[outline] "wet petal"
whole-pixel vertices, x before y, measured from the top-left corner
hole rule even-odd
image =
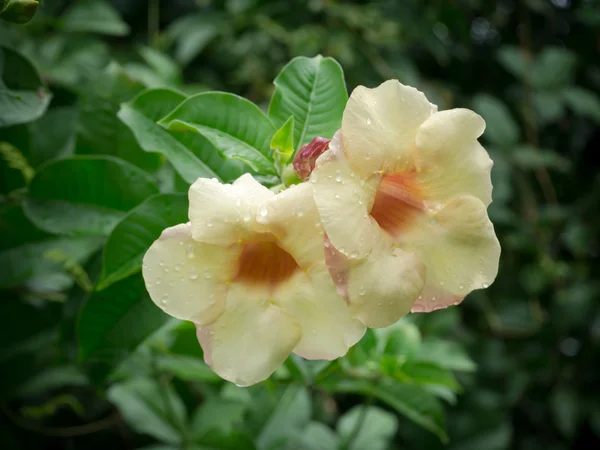
[[[372,244],[372,235],[379,227],[369,213],[375,197],[376,189],[381,175],[375,175],[366,181],[360,178],[353,172],[342,152],[336,151],[340,136],[338,132],[331,143],[332,150],[324,153],[318,161],[317,166],[310,179],[313,189],[314,198],[324,229],[333,245],[342,253],[352,258],[361,258],[366,256],[370,251]]]
[[[366,259],[355,261],[350,260],[350,266],[347,273],[348,293],[350,304],[350,309],[356,318],[369,327],[386,327],[394,323],[410,311],[423,287],[425,279],[425,267],[419,258],[414,254],[396,248],[386,239],[382,239]]]
[[[365,325],[353,318],[347,305],[342,297],[337,293],[324,264],[312,268],[306,273],[300,273],[279,290],[275,297],[275,302],[298,321],[302,330],[302,336],[300,341],[294,349],[295,353],[307,359],[322,359],[331,360],[345,355],[350,347],[360,340],[365,331]]]
[[[492,187],[490,175],[493,162],[483,147],[478,143],[477,139],[483,132],[485,128],[485,122],[478,114],[466,109],[454,109],[446,111],[438,112],[427,119],[418,132],[416,139],[418,151],[416,159],[418,170],[418,180],[424,200],[434,202],[445,203],[458,195],[471,195],[480,199],[486,206],[491,203]]]
[[[227,299],[226,311],[211,325],[197,327],[197,335],[204,352],[205,360],[219,376],[240,386],[248,386],[265,380],[282,364],[300,339],[300,327],[293,317],[279,307],[272,304],[262,290],[253,290],[234,283],[231,287]]]
[[[259,209],[264,215],[259,214],[257,220],[262,227],[261,231],[271,233],[276,237],[278,245],[292,256],[300,267],[306,269],[316,262],[323,262],[323,247],[322,240],[323,232],[321,222],[312,195],[312,187],[307,183],[291,186],[291,187],[262,203]]]
[[[426,265],[426,285],[421,297],[412,309],[416,312],[430,311],[460,302],[468,293],[475,289],[487,288],[494,280],[497,273],[500,254],[500,246],[495,234],[493,226],[488,217],[485,205],[477,198],[470,196],[462,196],[453,200],[432,216],[422,215],[419,223],[404,232],[397,243],[404,250],[417,253]]]
[[[164,230],[159,239],[152,244],[143,259],[143,275],[150,297],[159,307],[169,314],[180,319],[205,324],[213,322],[224,311],[227,284],[237,272],[236,261],[240,252],[239,248],[223,248],[207,244],[198,243],[192,239],[189,224],[182,224]]]
[[[201,242],[218,245],[229,245],[245,239],[254,234],[255,220],[259,204],[275,194],[260,184],[250,174],[244,174],[232,184],[222,184],[215,179],[199,178],[189,189],[189,216],[192,227],[191,231],[194,239]]]
[[[412,164],[415,137],[420,126],[438,108],[426,99],[425,95],[416,89],[403,85],[396,80],[388,80],[372,90],[360,85],[353,91],[344,112],[342,124],[344,150],[352,166],[356,172],[366,176],[381,170],[395,172],[409,170]]]

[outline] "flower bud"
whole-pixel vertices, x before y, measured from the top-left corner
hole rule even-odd
[[[311,142],[302,146],[297,152],[292,163],[295,171],[299,178],[305,181],[309,177],[315,166],[316,161],[320,155],[328,149],[330,141],[330,139],[319,137],[315,137]]]

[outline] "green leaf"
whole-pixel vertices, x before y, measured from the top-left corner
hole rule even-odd
[[[209,366],[201,359],[193,357],[178,355],[159,355],[156,360],[156,367],[160,370],[171,374],[177,378],[186,381],[197,381],[213,383],[221,381],[221,378],[215,374]]]
[[[420,347],[419,351],[414,360],[420,362],[426,362],[431,363],[448,370],[467,372],[472,372],[476,370],[476,365],[464,350],[463,348],[454,342],[437,339],[431,339],[423,342]]]
[[[304,387],[296,386],[288,386],[268,419],[256,440],[257,445],[262,449],[269,449],[280,448],[281,444],[289,439],[294,431],[301,429],[308,424],[311,414],[311,404],[310,397],[307,391]]]
[[[165,115],[185,99],[185,95],[166,89],[155,89],[144,91],[130,103],[122,104],[118,115],[119,119],[131,129],[142,149],[148,152],[155,152],[164,154],[184,180],[191,184],[199,177],[220,178],[217,174],[185,145],[174,137],[170,133],[159,126],[155,122]]]
[[[562,92],[562,96],[569,107],[576,113],[582,116],[587,117],[593,120],[597,123],[600,123],[600,99],[597,94],[591,91],[574,86],[568,86]]]
[[[270,142],[270,146],[273,150],[273,154],[275,165],[279,174],[282,174],[284,168],[294,153],[293,139],[294,135],[294,117],[290,116],[286,122],[277,130]]]
[[[370,406],[361,405],[353,408],[341,417],[337,425],[338,434],[343,442],[347,442],[347,450],[361,450],[365,449],[374,450],[387,450],[398,428],[398,420],[394,415],[379,408]]]
[[[0,46],[0,127],[8,126],[32,121],[40,117],[46,110],[50,102],[52,95],[47,91],[34,66],[29,60],[22,55],[6,47]]]
[[[576,392],[569,388],[559,387],[550,395],[550,406],[554,421],[556,426],[562,435],[568,438],[572,438],[576,432],[579,419],[579,402]]]
[[[294,146],[296,150],[302,145],[307,143],[317,136],[328,138],[332,138],[334,133],[341,127],[342,116],[348,97],[342,68],[333,58],[318,56],[313,58],[299,57],[295,58],[286,65],[274,81],[275,89],[269,108],[269,115],[276,126],[281,127],[292,115],[295,119],[294,128]]]
[[[405,320],[400,320],[390,327],[379,329],[375,329],[374,332],[377,338],[377,352],[382,355],[390,355],[404,360],[411,359],[418,351],[421,341],[421,335],[417,326]]]
[[[545,47],[540,54],[534,61],[532,69],[532,82],[537,88],[546,89],[552,89],[564,86],[570,83],[573,77],[577,61],[577,57],[571,52],[565,49],[556,47]]]
[[[527,69],[527,62],[522,50],[518,47],[512,46],[502,46],[497,54],[497,57],[502,66],[509,72],[519,79],[523,78]]]
[[[338,437],[330,428],[323,424],[318,422],[310,422],[305,428],[295,434],[294,439],[295,446],[291,446],[292,449],[313,450],[329,450],[338,449],[339,441]],[[370,446],[366,448],[371,448]]]
[[[400,413],[419,425],[434,433],[445,443],[448,439],[445,429],[445,421],[443,408],[438,400],[431,394],[419,386],[398,383],[389,379],[384,379],[375,384],[365,380],[351,380],[345,379],[330,385],[329,389],[335,392],[346,393],[354,393],[374,397],[395,409]]]
[[[85,89],[80,96],[80,118],[77,136],[76,153],[83,154],[109,155],[123,159],[149,172],[157,170],[161,163],[159,155],[145,153],[138,144],[134,135],[117,117],[117,112],[121,103],[137,95],[144,87],[141,83],[130,78],[121,67],[112,63],[92,84],[89,89]]]
[[[111,284],[140,270],[142,263],[143,256],[153,242],[158,239],[162,231],[167,228],[178,224],[187,222],[188,202],[186,194],[161,194],[149,198],[128,213],[115,227],[111,233],[104,249],[102,275],[97,287],[98,290],[104,289]]]
[[[31,182],[29,189],[29,196],[25,203],[25,211],[32,221],[43,230],[53,233],[71,235],[97,235],[106,236],[125,215],[127,211],[131,210],[150,196],[157,193],[157,188],[149,175],[141,170],[117,158],[89,156],[78,156],[48,163],[42,166]]]
[[[75,135],[78,117],[76,109],[68,107],[51,108],[38,120],[28,124],[31,143],[30,154],[30,159],[33,166],[38,166],[44,162],[62,157],[67,157],[72,155],[74,148]]]
[[[107,2],[100,0],[80,0],[73,5],[65,14],[62,18],[62,30],[69,32],[74,32],[95,33],[113,36],[123,36],[129,34],[129,26],[121,18],[116,10]]]
[[[219,398],[217,399],[211,399],[201,404],[194,414],[191,427],[192,431],[192,438],[199,441],[205,433],[212,429],[216,429],[228,434],[240,428],[244,422],[244,416],[249,406],[240,402]]]
[[[241,97],[232,94],[216,92],[208,92],[195,95],[188,98],[166,117],[161,120],[159,124],[170,130],[200,133],[213,144],[218,151],[224,158],[240,160],[247,164],[258,173],[275,175],[276,171],[271,158],[270,141],[276,130],[267,116],[253,103]]]
[[[93,358],[98,360],[112,362],[125,356],[165,323],[167,317],[150,299],[147,293],[142,276],[138,274],[122,280],[99,292],[95,292],[90,295],[80,312],[77,327],[79,350],[79,360],[84,361]]]
[[[9,22],[20,24],[24,24],[30,21],[34,16],[37,11],[39,5],[39,1],[29,0],[8,0],[8,4],[4,7],[0,7],[0,17]]]
[[[520,132],[518,126],[512,117],[510,112],[504,103],[498,99],[488,94],[478,94],[473,100],[473,109],[483,117],[486,122],[486,130],[483,137],[491,143],[500,147],[509,147],[517,143],[520,137]]]
[[[529,145],[522,145],[515,148],[511,156],[515,165],[525,169],[534,169],[542,167],[554,169],[563,172],[567,172],[571,167],[571,162],[567,159],[551,150],[547,149],[538,149]]]
[[[110,401],[116,405],[128,425],[138,433],[149,435],[165,443],[177,445],[181,443],[186,421],[186,412],[183,402],[173,389],[169,386],[160,385],[152,379],[138,378],[122,383],[116,384],[109,388],[107,396]]]
[[[56,291],[70,287],[73,283],[73,279],[65,270],[64,265],[48,257],[49,252],[59,252],[73,261],[83,264],[102,244],[102,239],[97,237],[63,238],[50,235],[37,229],[25,216],[20,206],[13,206],[0,209],[0,268],[0,287],[9,287],[27,283],[31,288],[47,286],[46,281],[51,280]]]
[[[179,67],[169,56],[150,47],[142,47],[139,52],[144,60],[165,83],[176,85],[181,82],[181,75]]]
[[[419,385],[428,385],[443,386],[455,391],[461,391],[461,387],[452,374],[447,370],[434,363],[412,362],[408,362],[401,367],[402,373],[410,378],[413,383]]]
[[[166,31],[166,36],[175,41],[175,58],[180,62],[185,65],[189,63],[217,36],[221,24],[219,18],[208,14],[204,12],[199,15],[184,16],[173,22]]]

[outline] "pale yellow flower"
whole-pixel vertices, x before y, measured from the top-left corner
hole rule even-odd
[[[222,377],[239,385],[251,385],[267,378],[293,352],[307,359],[334,359],[343,355],[364,335],[365,325],[352,317],[345,301],[336,291],[324,260],[322,229],[309,184],[298,185],[276,195],[248,175],[244,175],[230,185],[207,179],[198,179],[189,190],[189,222],[167,229],[145,254],[143,265],[143,275],[152,300],[167,313],[175,317],[196,323],[206,362]]]
[[[422,93],[391,79],[373,90],[358,86],[352,94],[343,115],[342,128],[333,138],[328,151],[321,155],[311,176],[315,201],[330,244],[328,262],[338,289],[347,299],[353,312],[365,325],[375,327],[387,326],[409,311],[430,311],[460,302],[471,290],[489,287],[497,273],[500,247],[486,210],[491,201],[492,187],[490,177],[492,161],[477,139],[484,132],[485,124],[480,116],[467,109],[455,109],[439,112]]]

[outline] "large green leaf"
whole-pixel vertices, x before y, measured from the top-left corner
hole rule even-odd
[[[73,277],[65,269],[65,262],[69,261],[83,264],[95,252],[99,249],[103,239],[96,237],[64,238],[51,235],[39,230],[25,217],[20,206],[12,206],[0,209],[0,269],[0,287],[9,287],[25,283],[32,289],[43,289],[47,291],[57,291],[70,287],[73,283]],[[63,256],[59,261],[50,257],[51,253],[56,255],[58,253]]]
[[[40,117],[48,106],[52,96],[45,87],[32,63],[22,55],[6,47],[0,46],[0,127],[18,124],[32,121]]]
[[[398,420],[394,415],[379,408],[362,405],[353,408],[341,417],[337,425],[338,432],[342,442],[347,443],[346,450],[387,450],[398,428]]]
[[[445,341],[438,339],[431,339],[422,343],[419,352],[415,357],[415,361],[422,362],[429,362],[445,369],[457,371],[472,372],[476,370],[476,365],[462,347],[451,341]]]
[[[169,130],[175,130],[200,133],[211,142],[223,157],[242,161],[259,173],[275,175],[276,171],[272,161],[270,146],[270,141],[276,130],[268,117],[253,103],[241,97],[232,94],[216,92],[208,92],[191,96],[168,115],[159,122]]]
[[[83,91],[80,97],[80,118],[78,126],[76,153],[83,154],[112,155],[125,160],[149,172],[153,172],[161,165],[160,155],[144,153],[131,130],[118,119],[117,114],[120,104],[138,94],[144,87],[141,83],[129,77],[119,65],[112,64],[95,79],[90,88]]]
[[[295,58],[286,65],[274,81],[276,88],[269,107],[269,115],[277,127],[281,127],[291,115],[295,118],[294,129],[294,145],[297,151],[299,146],[309,142],[316,136],[331,138],[335,132],[341,127],[342,116],[348,97],[342,68],[333,58],[319,56],[313,58],[299,57]]]
[[[129,212],[116,226],[110,235],[104,249],[103,260],[103,272],[97,288],[101,290],[113,283],[130,275],[140,270],[143,256],[152,243],[157,239],[165,228],[187,222],[188,204],[187,196],[183,194],[162,194],[150,198]]]
[[[109,389],[107,395],[109,400],[116,405],[129,426],[139,433],[150,435],[163,442],[170,444],[179,444],[185,432],[186,414],[185,407],[181,399],[171,387],[159,385],[156,381],[144,378],[138,378],[114,385]]]
[[[577,61],[577,57],[570,51],[563,48],[553,47],[546,47],[535,60],[532,69],[532,82],[536,87],[546,89],[552,89],[568,85],[572,81]]]
[[[120,17],[117,11],[107,2],[100,0],[80,0],[74,4],[68,12],[62,17],[62,24],[63,30],[73,32],[88,32],[116,36],[123,36],[129,34],[129,26]]]
[[[374,397],[387,404],[411,420],[428,430],[434,433],[444,442],[448,439],[445,429],[445,420],[443,408],[438,400],[431,394],[419,386],[398,383],[390,379],[384,379],[375,384],[365,380],[349,380],[345,379],[330,385],[329,389],[335,392],[354,393]]]
[[[83,361],[92,359],[101,361],[114,362],[125,356],[165,323],[167,316],[149,299],[141,273],[117,282],[105,290],[91,294],[80,312],[77,328],[79,347],[79,358]]]
[[[127,211],[131,210],[150,196],[157,193],[158,189],[149,175],[131,164],[114,157],[79,156],[48,163],[42,166],[31,181],[28,198],[25,203],[26,213],[37,226],[49,232],[70,235],[108,235],[114,227],[125,215]]]
[[[520,135],[519,129],[508,108],[502,101],[497,98],[487,94],[478,94],[473,100],[473,109],[485,119],[486,123],[486,129],[483,138],[500,147],[510,147],[518,142]]]
[[[132,102],[123,104],[118,114],[119,119],[129,127],[135,136],[141,148],[147,152],[163,153],[186,182],[193,183],[198,177],[219,177],[208,165],[203,162],[203,158],[198,156],[183,143],[174,137],[167,131],[157,125],[156,121],[163,117],[185,99],[184,95],[175,91],[163,88],[146,90],[136,97]]]
[[[306,388],[299,386],[291,386],[287,387],[263,427],[256,441],[258,447],[263,450],[281,448],[281,444],[291,438],[295,432],[305,427],[309,423],[311,412],[311,400]]]

